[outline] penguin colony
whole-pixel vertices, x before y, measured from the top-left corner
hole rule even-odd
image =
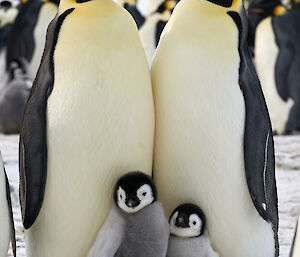
[[[16,7],[9,3],[0,3],[0,26],[10,24],[7,34],[0,33],[0,39],[4,38],[0,51],[4,84],[0,91],[0,132],[5,133],[20,133],[19,165],[20,171],[20,196],[22,216],[25,232],[27,257],[211,257],[279,257],[277,199],[274,157],[273,133],[294,133],[300,130],[298,114],[298,41],[300,37],[296,24],[299,18],[299,4],[295,1],[288,6],[265,0],[249,2],[248,16],[241,0],[183,0],[147,1],[147,16],[139,9],[137,1],[87,0],[63,0],[59,3],[55,1],[29,0]],[[6,256],[10,240],[16,256],[16,248],[8,182],[2,167],[1,209],[0,257]],[[252,61],[254,55],[261,85]],[[2,18],[12,10],[12,18]],[[295,253],[299,239],[295,236]]]

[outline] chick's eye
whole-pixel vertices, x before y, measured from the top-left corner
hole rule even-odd
[[[145,196],[147,195],[147,192],[143,192],[142,195]]]
[[[121,194],[119,195],[120,199],[123,199],[123,196]]]

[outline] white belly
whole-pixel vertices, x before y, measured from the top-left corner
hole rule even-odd
[[[256,34],[255,49],[255,59],[257,71],[265,97],[269,112],[273,127],[273,129],[280,133],[284,132],[285,127],[288,117],[291,108],[293,104],[293,100],[289,99],[286,103],[282,100],[278,93],[275,82],[275,67],[278,54],[279,50],[275,42],[275,36],[272,27],[272,22],[271,18],[267,18],[261,22],[257,28]]]
[[[114,184],[121,175],[129,171],[138,170],[151,174],[154,131],[154,113],[149,71],[145,55],[134,23],[125,10],[108,0],[88,2],[89,8],[75,10],[65,21],[60,32],[61,36],[56,47],[55,56],[55,82],[54,89],[48,101],[47,116],[48,173],[45,197],[41,211],[35,223],[27,234],[28,252],[30,257],[85,257],[111,207]],[[84,13],[89,13],[89,19],[85,20]]]
[[[269,257],[274,256],[274,240],[271,225],[265,222],[258,214],[250,197],[245,177],[244,158],[244,141],[245,107],[244,99],[238,83],[239,72],[238,31],[231,18],[214,17],[214,21],[204,20],[202,24],[197,24],[201,18],[192,16],[194,9],[189,13],[184,5],[194,0],[184,1],[175,10],[171,19],[168,24],[154,59],[151,73],[154,92],[156,115],[155,149],[154,154],[154,176],[160,198],[165,208],[167,217],[180,204],[188,202],[198,204],[204,211],[207,217],[209,234],[214,248],[219,252],[221,257]]]
[[[5,174],[3,168],[3,164],[1,155],[1,151],[0,153],[0,214],[1,212],[0,219],[0,257],[6,257],[7,255],[9,245],[10,235],[10,217],[7,199],[6,188],[6,181]]]
[[[34,76],[35,76],[38,70],[41,60],[43,52],[45,46],[46,34],[49,23],[52,21],[55,16],[57,12],[57,6],[50,2],[48,3],[44,3],[41,8],[34,32],[35,47],[34,52],[30,65],[31,68]]]

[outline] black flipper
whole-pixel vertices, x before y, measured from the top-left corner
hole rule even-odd
[[[7,199],[9,211],[10,217],[10,239],[12,247],[12,249],[14,257],[16,257],[16,246],[15,231],[13,215],[11,200],[10,192],[10,188],[6,172],[4,167],[4,171],[6,180],[6,187]]]
[[[155,36],[155,46],[157,47],[162,33],[167,23],[166,21],[161,20],[157,23],[156,27]]]
[[[240,57],[239,84],[244,96],[246,111],[246,118],[244,140],[244,153],[246,177],[250,194],[253,202],[258,212],[264,220],[271,222],[274,231],[275,247],[275,251],[274,256],[278,256],[279,252],[278,233],[278,205],[275,172],[275,164],[273,138],[271,124],[267,108],[262,91],[250,54],[246,41],[247,39],[247,16],[243,7],[240,13],[234,12],[228,12],[235,22],[239,30],[239,51]]]
[[[22,5],[16,19],[11,31],[10,35],[8,39],[7,46],[6,67],[8,67],[9,63],[13,60],[19,57],[24,57],[29,63],[33,56],[35,46],[34,35],[34,29],[38,19],[40,10],[43,4],[43,2],[39,0],[30,0]]]
[[[275,35],[276,43],[279,48],[279,53],[276,61],[275,72],[275,81],[277,90],[281,98],[286,102],[290,96],[289,85],[288,78],[289,80],[289,73],[291,66],[294,61],[294,56],[296,55],[296,51],[293,46],[289,41],[290,36],[286,29],[284,28],[286,24],[281,24],[282,17],[274,17],[272,20],[272,25]]]
[[[144,24],[145,20],[145,18],[140,12],[135,5],[130,5],[126,3],[124,6],[125,9],[131,14],[135,21],[137,25],[137,28],[140,29],[140,27]]]
[[[298,256],[293,256],[294,254],[294,248],[296,240],[298,233],[297,229],[298,231],[298,225],[299,219],[296,225],[295,236],[294,234],[293,242],[291,248],[289,257],[296,257]]]
[[[54,19],[50,24],[48,28],[45,47],[41,63],[36,77],[33,86],[25,111],[23,122],[20,135],[19,165],[20,175],[20,200],[24,227],[27,229],[33,224],[39,213],[43,200],[45,190],[47,171],[46,113],[47,100],[52,91],[54,83],[54,62],[53,57],[55,48],[59,34],[60,29],[64,20],[75,8],[67,10],[62,14]]]

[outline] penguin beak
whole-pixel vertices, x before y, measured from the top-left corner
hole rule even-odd
[[[233,0],[208,0],[208,1],[220,6],[228,8],[232,6]]]
[[[130,199],[132,198],[128,199],[126,202],[126,205],[130,208],[134,208],[138,206],[140,203],[141,202],[137,199]]]
[[[182,215],[181,215],[177,217],[175,222],[175,226],[177,227],[184,228],[188,228],[189,226],[188,218],[186,216]]]

